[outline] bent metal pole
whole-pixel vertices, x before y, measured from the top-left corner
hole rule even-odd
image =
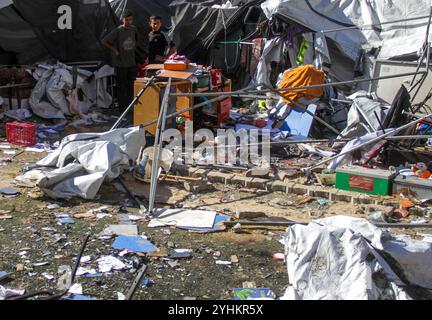
[[[338,82],[326,83],[314,85],[293,87],[277,89],[272,89],[280,92],[291,91],[297,91],[306,89],[310,89],[326,87],[331,87],[340,85],[355,84],[357,83],[368,82],[397,78],[412,76],[416,74],[426,74],[425,70],[419,72],[415,72],[384,76],[367,79],[358,79]],[[231,96],[235,95],[239,93],[239,91],[234,91],[230,92],[191,93],[175,93],[170,96],[186,96],[190,97],[209,96]],[[271,93],[271,90],[255,90],[245,91],[246,89],[243,91],[249,94],[254,94]]]
[[[110,130],[111,131],[116,130],[119,125],[123,119],[138,102],[143,93],[145,92],[148,87],[152,85],[155,79],[155,76],[152,76],[147,82],[144,88],[142,88],[129,105],[126,109],[118,119],[115,124],[114,124]]]
[[[432,117],[432,113],[428,115],[423,117],[404,125],[389,132],[378,137],[371,139],[371,140],[354,147],[348,150],[337,155],[321,161],[314,165],[310,167],[304,169],[304,173],[308,174],[310,173],[312,169],[316,168],[326,163],[345,155],[362,148],[368,145],[375,143],[384,139],[388,137],[389,136],[408,128],[430,117]]]
[[[171,78],[169,78],[168,83],[165,89],[165,93],[163,99],[158,120],[157,130],[155,136],[154,148],[152,166],[151,179],[149,195],[149,207],[148,211],[150,215],[153,214],[157,185],[159,174],[159,167],[161,154],[162,150],[163,136],[166,124],[166,117],[168,108],[170,92],[171,88]]]

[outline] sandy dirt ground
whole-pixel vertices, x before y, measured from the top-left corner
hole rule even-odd
[[[140,264],[145,263],[148,267],[144,277],[145,281],[139,286],[133,299],[233,299],[233,289],[242,287],[244,281],[254,282],[257,287],[270,288],[278,297],[282,296],[288,284],[287,271],[283,261],[273,260],[273,254],[285,251],[280,241],[286,228],[272,228],[261,230],[243,229],[241,233],[234,233],[231,229],[213,233],[196,233],[173,228],[147,228],[148,221],[129,222],[138,225],[139,233],[147,236],[160,250],[159,258],[129,254],[119,258],[118,251],[111,248],[112,239],[100,240],[97,235],[110,224],[118,224],[123,219],[121,213],[140,214],[127,194],[119,191],[113,183],[104,184],[96,200],[55,201],[44,196],[38,189],[14,186],[14,179],[24,167],[35,162],[46,155],[26,152],[7,165],[0,166],[0,187],[15,187],[20,193],[17,197],[0,198],[0,270],[10,273],[13,280],[5,286],[17,289],[25,289],[29,292],[52,290],[57,292],[58,268],[63,265],[73,266],[83,240],[87,234],[91,237],[83,255],[90,256],[90,267],[97,269],[97,258],[106,255],[113,255],[132,266],[129,270],[116,271],[93,278],[77,277],[75,282],[82,284],[84,294],[100,299],[118,299],[118,292],[126,294],[136,275]],[[158,207],[174,207],[212,209],[235,217],[236,214],[253,212],[262,217],[306,221],[314,218],[341,214],[367,218],[369,212],[378,208],[333,202],[320,204],[314,199],[275,192],[261,195],[241,192],[234,186],[214,185],[214,190],[205,193],[193,194],[186,192],[181,184],[164,182],[158,190]],[[191,258],[170,260],[162,255],[175,248],[192,249]],[[106,205],[106,210],[111,216],[100,219],[80,217],[79,215]],[[75,224],[61,225],[55,216],[56,212],[68,214],[74,219]],[[138,183],[134,191],[146,193],[148,186]],[[235,261],[230,265],[217,265],[216,260]]]

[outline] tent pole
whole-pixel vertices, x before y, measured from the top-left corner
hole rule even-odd
[[[306,89],[310,89],[326,87],[332,87],[342,85],[354,84],[359,83],[390,79],[412,76],[416,74],[425,74],[425,71],[422,71],[414,73],[414,72],[373,78],[367,79],[359,79],[343,81],[340,82],[326,83],[315,85],[294,87],[278,89],[272,89],[281,92],[288,91],[297,91]],[[183,96],[192,97],[198,97],[202,96],[206,97],[221,96],[233,96],[237,95],[241,92],[244,92],[248,94],[257,94],[270,93],[273,91],[267,90],[253,90],[247,91],[247,89],[243,89],[238,91],[211,93],[213,92],[205,93],[175,93],[170,96],[179,97]]]
[[[419,71],[423,61],[424,56],[426,53],[426,72],[427,72],[422,79],[421,83],[419,87],[421,87],[424,81],[428,74],[429,67],[429,63],[430,55],[429,57],[430,51],[430,45],[429,38],[430,30],[430,26],[432,18],[432,6],[431,6],[428,19],[428,23],[426,33],[426,37],[425,41],[423,45],[424,50],[417,66],[416,72],[418,72]],[[417,75],[414,75],[410,85],[410,89],[409,92],[411,92],[415,87],[413,85]],[[418,92],[418,90],[415,95],[416,96]],[[411,101],[415,100],[413,98]]]
[[[385,25],[398,23],[403,22],[407,22],[412,21],[425,19],[429,17],[430,16],[419,16],[421,17],[417,17],[405,19],[390,21],[381,23],[365,25],[363,26],[357,26],[347,27],[335,29],[324,30],[321,32],[326,33],[330,33],[344,31],[356,29],[361,30],[365,30],[371,28]]]
[[[165,128],[170,94],[171,86],[171,78],[169,78],[168,83],[165,89],[164,97],[162,102],[155,139],[154,148],[152,167],[151,180],[149,196],[149,214],[153,214],[158,179],[159,165],[162,149],[163,140],[163,136]]]
[[[116,130],[119,125],[123,119],[130,111],[139,101],[140,98],[150,85],[154,82],[155,78],[155,76],[152,76],[146,84],[144,88],[140,90],[138,94],[135,96],[133,100],[123,113],[112,127],[110,130],[111,131]]]

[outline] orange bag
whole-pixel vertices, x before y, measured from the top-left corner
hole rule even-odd
[[[304,65],[291,70],[285,71],[283,78],[278,87],[279,89],[314,85],[323,84],[325,80],[325,76],[323,71],[317,69],[312,65]],[[291,102],[290,100],[297,102],[303,97],[309,100],[315,98],[320,98],[324,93],[324,87],[319,87],[321,88],[303,89],[292,91],[286,91],[282,93],[288,98],[284,99],[285,103],[290,104]]]

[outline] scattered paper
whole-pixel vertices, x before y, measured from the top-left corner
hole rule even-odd
[[[43,275],[41,276],[43,276],[47,279],[50,280],[54,279],[54,276],[46,272],[45,272],[41,274]]]
[[[123,294],[119,292],[117,292],[118,300],[126,300],[126,296]]]
[[[115,235],[135,236],[138,235],[138,229],[136,225],[110,225],[102,231],[99,235],[101,237],[111,237]]]
[[[81,256],[80,263],[84,263],[84,264],[92,262],[91,261],[91,256],[83,256],[82,258]]]
[[[74,224],[75,222],[69,215],[65,214],[56,214],[56,216],[58,219],[59,223],[63,225],[64,224]]]
[[[104,273],[109,272],[112,270],[121,270],[127,267],[126,266],[126,265],[120,260],[112,256],[103,256],[97,260],[99,269],[100,272]]]
[[[149,222],[148,227],[153,227],[172,226],[181,227],[212,228],[214,224],[216,216],[216,211],[195,210],[173,209],[161,209],[156,212],[156,217]]]
[[[112,214],[101,213],[97,213],[99,214],[96,214],[96,218],[98,219],[102,219],[106,217],[112,217]]]
[[[136,236],[123,236],[123,235],[117,237],[112,246],[114,249],[121,250],[126,249],[130,252],[141,252],[146,253],[153,252],[157,251],[157,247],[155,246],[149,241],[144,237]]]
[[[231,265],[232,263],[233,262],[229,261],[216,260],[216,264],[219,265]]]
[[[68,292],[72,294],[77,294],[82,295],[83,293],[83,289],[81,284],[76,283],[74,284],[70,287]]]
[[[144,220],[145,218],[144,216],[130,215],[128,215],[128,218],[132,221],[137,221]]]
[[[28,147],[24,150],[27,152],[41,153],[46,151],[45,149],[41,149],[33,147]]]
[[[100,275],[95,269],[91,269],[80,267],[77,270],[76,275],[79,276],[90,275],[97,276],[95,275]]]

